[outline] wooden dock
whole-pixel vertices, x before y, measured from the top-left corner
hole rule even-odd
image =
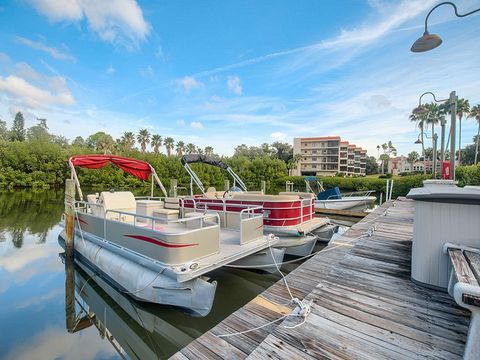
[[[174,355],[173,359],[223,358],[236,359],[292,358],[311,359],[414,359],[423,358],[458,359],[462,357],[469,321],[469,312],[459,308],[447,294],[415,285],[410,279],[410,263],[413,222],[413,202],[404,198],[384,204],[352,227],[345,234],[319,253],[286,276],[294,297],[313,301],[311,311],[304,324],[293,329],[285,328],[299,323],[299,318],[289,317],[261,329],[243,334],[221,338],[217,335],[239,332],[258,327],[278,318],[286,311],[284,306],[274,307],[271,303],[286,304],[290,299],[282,279],[260,295]]]

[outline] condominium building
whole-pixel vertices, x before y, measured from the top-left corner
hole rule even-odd
[[[359,147],[346,141],[342,141],[339,136],[328,136],[324,137],[294,138],[294,144],[293,151],[294,155],[301,155],[300,159],[292,173],[294,175],[334,176],[338,173],[343,173],[346,175],[365,175],[366,165],[366,150]]]

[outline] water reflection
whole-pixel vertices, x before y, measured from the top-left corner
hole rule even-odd
[[[64,253],[57,240],[61,228],[57,225],[63,211],[63,195],[61,191],[20,192],[0,192],[0,359],[68,359],[165,358],[212,327],[273,283],[278,280],[278,276],[232,269],[215,271],[209,275],[219,282],[212,312],[204,318],[194,318],[174,307],[138,303],[114,289],[99,279],[68,265],[66,268],[58,254]],[[66,285],[71,281],[71,268],[75,276],[74,285],[67,286],[75,291],[65,292]],[[73,304],[68,297],[68,293],[73,294]]]

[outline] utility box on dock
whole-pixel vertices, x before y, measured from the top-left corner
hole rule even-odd
[[[413,281],[432,288],[446,289],[448,284],[450,269],[450,262],[448,256],[443,251],[444,243],[450,243],[480,248],[480,187],[469,187],[461,188],[456,186],[456,182],[449,180],[425,180],[423,188],[415,188],[410,191],[406,198],[415,200],[414,230],[412,250],[411,276]]]

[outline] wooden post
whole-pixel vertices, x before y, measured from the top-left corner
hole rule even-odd
[[[224,182],[224,191],[228,191],[230,188],[230,181],[229,179],[225,179]]]
[[[73,257],[74,253],[74,234],[75,222],[74,215],[75,187],[75,183],[73,179],[67,179],[65,182],[65,253],[66,257]]]
[[[261,185],[260,183],[261,191],[264,193],[262,194],[266,194],[266,182],[265,180],[261,180]]]
[[[66,256],[65,259],[65,305],[66,325],[67,331],[71,333],[74,332],[75,322],[76,317],[75,306],[75,277],[74,262],[73,258]]]
[[[169,196],[172,197],[176,198],[177,196],[177,179],[170,179],[170,183]]]

